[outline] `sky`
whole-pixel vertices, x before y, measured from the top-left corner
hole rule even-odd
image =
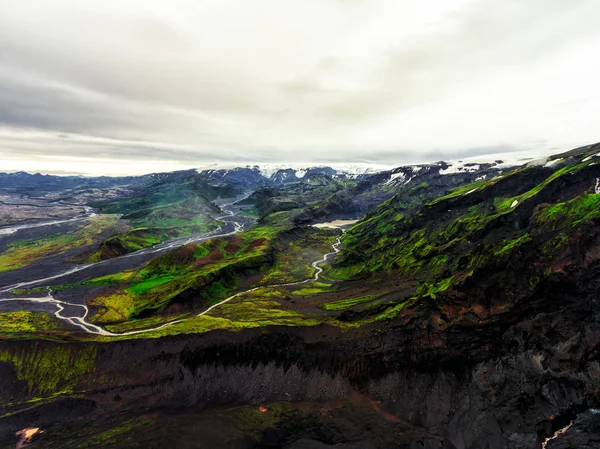
[[[394,166],[495,153],[535,151],[554,153],[600,141],[600,26],[600,2],[596,0],[299,0],[124,0],[112,2],[96,0],[21,0],[0,2],[0,171],[23,170],[33,172],[121,175],[165,171],[217,164],[306,163],[368,163]]]

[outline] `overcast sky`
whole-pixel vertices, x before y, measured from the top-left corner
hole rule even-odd
[[[394,165],[500,152],[539,149],[553,153],[600,140],[600,1],[596,0],[226,0],[17,0],[0,2],[0,171],[13,170],[107,174],[139,173],[202,166],[212,163],[311,162],[369,162]]]

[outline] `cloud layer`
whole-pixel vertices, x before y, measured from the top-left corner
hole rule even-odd
[[[600,49],[600,3],[595,0],[505,0],[430,0],[419,2],[388,0],[262,0],[146,1],[102,2],[95,0],[22,0],[0,3],[0,149],[5,169],[54,170],[115,174],[175,169],[217,162],[369,162],[395,164],[520,149],[560,150],[598,140],[597,119],[600,115],[600,85],[597,81]]]

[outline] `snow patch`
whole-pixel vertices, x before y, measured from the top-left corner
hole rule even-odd
[[[596,154],[591,155],[583,159],[582,162],[586,162],[592,159],[593,158],[598,157],[600,154],[600,153],[596,153]]]
[[[256,170],[264,177],[269,179],[280,170],[293,169],[298,178],[303,178],[306,173],[309,169],[329,167],[334,169],[338,174],[350,177],[357,177],[361,175],[378,173],[395,168],[395,166],[391,165],[360,163],[341,163],[321,164],[292,162],[294,163],[275,163],[253,164],[212,164],[197,168],[196,170],[199,174],[203,172],[210,174],[221,170],[226,171],[242,168],[248,168]]]
[[[475,178],[475,181],[478,181],[486,179],[486,175],[485,174],[480,176],[479,176]]]
[[[600,194],[600,178],[596,178],[596,183],[594,188],[595,192],[595,194]]]
[[[401,183],[403,181],[406,179],[406,175],[402,172],[396,172],[398,173],[393,173],[390,177],[390,179],[383,185],[389,185],[393,183],[398,179],[399,179]],[[404,181],[407,182],[409,181]]]
[[[463,195],[467,195],[472,193],[476,191],[477,190],[479,189],[477,188],[475,188],[471,190],[463,194]]]
[[[472,163],[448,163],[449,167],[445,169],[442,169],[438,172],[442,175],[461,173],[467,173],[476,172],[480,170],[480,165]]]
[[[518,200],[514,200],[511,205],[510,207],[513,208],[517,206],[519,202]]]

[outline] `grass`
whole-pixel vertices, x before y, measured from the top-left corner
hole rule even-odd
[[[88,258],[88,262],[96,262],[129,253],[158,244],[169,239],[204,233],[215,229],[223,223],[211,217],[221,214],[219,209],[204,197],[196,194],[181,200],[178,192],[174,191],[167,195],[149,196],[138,198],[121,199],[109,204],[101,206],[103,211],[113,213],[122,213],[125,220],[129,220],[134,229],[106,240],[100,245],[99,249]],[[184,197],[189,193],[183,192]]]
[[[178,295],[184,294],[193,298],[196,303],[214,304],[238,291],[243,276],[258,273],[256,284],[274,284],[303,280],[313,276],[314,270],[309,264],[331,251],[331,246],[338,235],[337,231],[308,228],[291,232],[286,228],[271,226],[259,226],[234,236],[209,240],[202,243],[183,246],[154,259],[143,268],[105,276],[84,282],[88,285],[97,285],[107,287],[97,296],[89,300],[89,304],[98,308],[91,321],[113,325],[134,319],[142,313],[161,314]],[[325,291],[331,287],[327,284],[317,285],[312,284],[298,294],[303,295]],[[263,308],[266,321],[277,315]]]
[[[226,239],[212,239],[199,244],[191,244],[180,247],[154,259],[143,268],[101,277],[85,282],[88,285],[98,285],[107,287],[100,295],[89,300],[89,304],[99,309],[91,320],[101,323],[117,323],[134,319],[143,312],[160,313],[166,309],[173,298],[187,291],[198,301],[203,301],[208,305],[213,304],[232,294],[238,286],[240,274],[263,270],[269,264],[273,240],[282,229],[266,226],[256,228]]]

